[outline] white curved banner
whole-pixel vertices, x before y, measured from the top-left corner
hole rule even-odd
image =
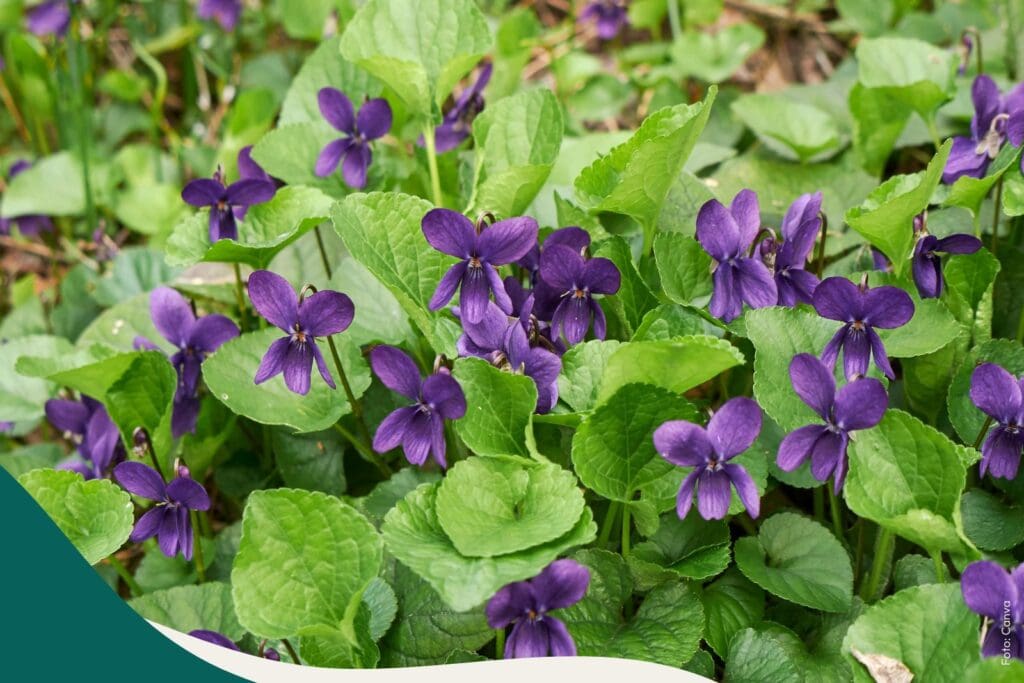
[[[166,637],[198,657],[230,673],[257,683],[378,683],[478,683],[482,680],[492,683],[522,683],[526,681],[570,681],[577,680],[622,682],[632,680],[647,683],[713,683],[708,679],[693,673],[659,664],[634,660],[593,657],[516,659],[443,665],[368,670],[309,667],[267,660],[212,644],[155,623],[149,622]]]

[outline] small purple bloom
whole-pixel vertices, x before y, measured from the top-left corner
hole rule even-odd
[[[604,40],[609,40],[617,36],[622,29],[629,24],[626,0],[591,0],[579,15],[579,22],[592,22],[596,23],[597,35]]]
[[[973,50],[974,42],[970,34],[965,32],[961,37],[960,45],[956,48],[960,58],[960,63],[957,70],[957,75],[962,76],[966,73],[970,57]]]
[[[975,368],[971,380],[970,395],[974,405],[995,421],[996,425],[991,431],[982,446],[981,475],[991,472],[993,477],[1011,479],[1016,477],[1019,468],[1024,440],[1024,378],[1018,379],[1001,367],[992,363],[984,363]]]
[[[793,471],[810,458],[812,475],[819,481],[825,482],[830,476],[834,476],[834,490],[837,495],[842,489],[847,471],[847,449],[850,432],[874,427],[882,420],[888,403],[888,396],[881,381],[871,378],[861,378],[847,384],[837,393],[833,372],[813,354],[802,353],[795,356],[790,363],[789,369],[792,385],[798,396],[822,418],[824,425],[807,425],[788,434],[780,444],[777,456],[777,465],[784,471]]]
[[[366,183],[368,169],[372,161],[370,142],[383,136],[390,130],[392,123],[392,113],[389,103],[383,98],[371,99],[365,102],[356,116],[351,102],[345,94],[333,87],[325,87],[318,92],[318,101],[320,110],[325,119],[337,130],[347,135],[327,144],[321,151],[315,166],[316,175],[322,177],[331,175],[341,162],[343,179],[351,188],[362,189]]]
[[[444,421],[460,419],[466,413],[466,400],[460,385],[444,367],[421,381],[418,368],[409,356],[395,347],[380,345],[371,350],[370,362],[374,372],[385,386],[413,401],[412,405],[396,409],[379,424],[373,440],[373,448],[380,454],[402,445],[406,460],[415,465],[422,465],[430,454],[442,468],[447,468]]]
[[[222,239],[236,239],[238,235],[235,211],[268,201],[276,194],[277,187],[273,182],[259,179],[242,179],[228,186],[224,185],[222,172],[219,168],[212,178],[203,178],[190,181],[182,191],[182,197],[185,202],[196,207],[210,207],[209,222],[209,238],[212,243]]]
[[[435,128],[435,149],[438,154],[453,150],[470,135],[474,118],[484,109],[483,91],[492,76],[493,65],[489,63],[482,67],[478,74],[475,82],[461,93],[452,108],[444,115],[442,124]],[[422,136],[417,144],[423,145]]]
[[[275,191],[284,185],[282,181],[273,177],[264,170],[256,161],[252,159],[251,153],[253,146],[249,145],[242,148],[239,152],[237,158],[237,164],[240,180],[256,180],[273,183]],[[233,208],[234,215],[237,221],[243,220],[248,210],[248,206],[242,205]]]
[[[45,413],[50,423],[77,444],[77,450],[84,462],[69,462],[60,468],[79,472],[86,479],[106,477],[113,466],[124,459],[126,453],[117,427],[102,404],[89,396],[82,395],[81,400],[53,399],[48,400],[45,405]]]
[[[713,278],[713,292],[709,309],[712,315],[727,323],[740,316],[744,301],[753,309],[776,305],[779,296],[776,283],[767,267],[759,260],[750,257],[747,252],[760,230],[760,215],[757,194],[750,190],[742,190],[734,198],[728,209],[716,199],[708,200],[701,208],[696,219],[696,236],[702,247],[716,262]]]
[[[27,9],[26,22],[28,30],[35,35],[41,37],[49,35],[61,37],[66,34],[70,25],[71,14],[68,0],[48,0]]]
[[[819,282],[817,277],[805,269],[808,257],[812,251],[822,224],[820,215],[822,199],[822,192],[800,195],[789,207],[781,225],[782,243],[767,239],[761,245],[762,257],[773,271],[778,295],[778,305],[792,307],[799,303],[811,303],[813,292]]]
[[[550,350],[531,346],[526,329],[518,320],[512,320],[494,304],[489,302],[487,312],[479,323],[464,323],[464,334],[459,338],[457,345],[460,355],[480,357],[488,361],[494,366],[511,372],[524,374],[534,381],[538,394],[536,412],[542,414],[551,410],[558,398],[557,378],[561,370],[561,358]]]
[[[321,377],[334,390],[335,385],[315,338],[341,333],[348,328],[354,317],[354,305],[348,296],[339,292],[328,290],[319,291],[306,298],[297,297],[290,284],[283,277],[262,269],[251,274],[248,281],[249,296],[256,310],[267,320],[285,332],[287,336],[281,338],[272,343],[262,360],[254,380],[258,385],[283,372],[286,386],[293,392],[304,395],[310,390],[312,364],[315,359]]]
[[[939,254],[943,253],[954,254],[973,254],[981,248],[982,244],[978,238],[965,234],[954,234],[941,239],[927,233],[922,219],[918,239],[915,246],[912,263],[913,278],[919,295],[923,298],[937,298],[941,296],[944,284],[941,258]]]
[[[14,423],[10,421],[0,421],[0,434],[5,434],[11,432],[14,428]]]
[[[878,271],[890,273],[892,272],[892,265],[887,256],[875,247],[871,247],[870,249],[872,260],[872,267]]]
[[[448,209],[432,209],[423,216],[421,227],[427,241],[434,249],[461,259],[444,274],[429,304],[430,310],[435,311],[446,305],[460,286],[460,312],[464,319],[472,323],[480,322],[486,311],[489,295],[493,293],[495,302],[506,313],[512,313],[512,304],[496,268],[513,262],[525,256],[536,243],[538,228],[537,222],[531,217],[517,217],[499,221],[485,228],[484,220],[475,225],[462,214]]]
[[[590,572],[586,567],[571,559],[561,559],[553,562],[533,579],[509,584],[498,591],[487,604],[486,613],[489,626],[494,629],[503,629],[510,625],[514,626],[506,643],[504,658],[518,658],[556,656],[575,656],[577,652],[575,643],[564,622],[549,614],[553,610],[566,608],[580,601],[586,593],[590,582]]]
[[[762,411],[753,399],[737,397],[725,402],[712,417],[706,428],[685,420],[668,421],[655,430],[653,437],[655,447],[664,459],[678,466],[694,468],[683,481],[677,496],[677,515],[683,520],[690,510],[696,486],[699,512],[704,519],[722,519],[727,514],[731,498],[730,485],[734,486],[741,501],[751,516],[755,518],[759,515],[760,503],[757,488],[745,468],[728,461],[750,448],[760,432],[762,423]]]
[[[49,217],[41,215],[25,215],[12,218],[0,218],[0,235],[10,235],[12,226],[16,226],[23,236],[35,236],[43,232],[51,232],[54,228],[53,224]],[[31,163],[25,160],[18,160],[12,164],[9,170],[8,181],[12,180],[17,176],[31,167]]]
[[[959,136],[955,138],[943,174],[943,182],[950,185],[961,176],[980,178],[984,176],[990,163],[998,154],[1008,135],[1008,119],[1024,108],[1024,84],[1019,85],[1006,95],[1002,96],[997,85],[989,76],[980,73],[972,83],[972,96],[975,112],[971,122],[971,137]]]
[[[199,0],[197,15],[203,19],[216,21],[224,31],[233,31],[243,11],[242,0]]]
[[[138,519],[129,540],[137,543],[157,535],[159,548],[168,557],[175,557],[180,551],[186,561],[191,561],[193,550],[193,530],[189,514],[190,510],[203,511],[208,510],[211,504],[208,494],[202,485],[191,478],[187,468],[179,467],[175,478],[166,485],[159,473],[149,466],[137,461],[129,461],[119,464],[114,470],[114,477],[129,493],[155,501],[155,505]]]
[[[550,247],[561,244],[569,247],[583,255],[591,242],[591,238],[588,232],[579,227],[571,226],[552,231],[545,239],[543,243],[544,248]],[[542,253],[541,244],[535,244],[526,255],[516,261],[516,264],[523,268],[529,273],[531,286],[540,282],[539,275]]]
[[[909,295],[901,289],[891,286],[869,288],[866,283],[859,286],[842,277],[830,277],[821,282],[816,289],[813,298],[813,305],[820,316],[844,323],[825,347],[822,354],[822,361],[831,368],[835,367],[841,349],[844,355],[844,372],[847,380],[866,375],[872,354],[876,365],[889,379],[896,379],[881,340],[874,328],[889,329],[897,328],[907,323],[914,315],[914,304]]]
[[[563,336],[570,346],[584,340],[593,318],[594,336],[599,339],[604,339],[606,332],[606,318],[601,306],[594,298],[594,294],[611,295],[617,293],[621,285],[621,275],[616,265],[607,258],[584,259],[580,252],[564,244],[555,244],[544,249],[541,258],[540,277],[544,287],[561,298],[551,317],[552,336],[556,338]]]
[[[239,330],[236,324],[225,316],[216,314],[197,317],[186,299],[175,290],[168,287],[159,287],[150,294],[151,317],[155,327],[165,339],[179,349],[169,358],[178,375],[178,385],[174,399],[174,410],[172,420],[172,431],[175,438],[194,431],[199,409],[198,388],[202,362],[225,342],[238,336]],[[159,350],[150,341],[140,337],[135,340],[136,348]]]
[[[188,635],[212,644],[236,651],[240,651],[240,648],[232,641],[221,633],[215,631],[202,629],[196,629],[189,632]]]
[[[976,561],[966,567],[961,576],[961,589],[964,601],[973,612],[992,620],[981,646],[982,657],[1008,657],[1024,660],[1024,563],[1009,572],[994,561]]]

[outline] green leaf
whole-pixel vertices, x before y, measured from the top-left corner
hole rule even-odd
[[[712,259],[694,238],[677,233],[662,233],[657,235],[654,242],[654,253],[656,258],[658,271],[664,292],[671,300],[681,304],[689,305],[712,294]]]
[[[647,583],[683,578],[703,580],[717,575],[725,570],[730,561],[730,538],[727,524],[723,521],[707,521],[692,515],[681,521],[675,513],[671,512],[662,516],[658,529],[649,540],[636,545],[627,559],[634,576],[647,578]]]
[[[433,207],[430,202],[414,196],[395,193],[352,194],[334,206],[332,217],[335,228],[351,255],[364,266],[391,291],[406,313],[438,353],[454,354],[454,334],[444,329],[444,324],[450,321],[441,314],[427,311],[428,303],[444,273],[453,262],[452,258],[434,250],[427,242],[421,230],[422,216]]]
[[[591,410],[597,402],[598,392],[608,360],[620,347],[621,343],[614,340],[591,340],[571,347],[562,357],[562,369],[558,381],[560,399],[576,412],[585,412]]]
[[[26,215],[40,214],[50,216],[72,216],[85,214],[86,208],[82,164],[78,157],[69,152],[60,152],[38,160],[29,168],[10,181],[4,192],[0,213],[5,218]],[[110,167],[93,158],[90,163],[90,179],[95,201],[105,203],[112,181]]]
[[[631,335],[639,325],[647,311],[657,305],[658,301],[636,268],[629,245],[622,237],[613,236],[592,246],[592,256],[608,258],[615,264],[621,274],[621,283],[617,294],[602,296],[601,303],[602,308],[622,321],[627,335]]]
[[[129,605],[142,617],[184,633],[199,629],[216,631],[235,641],[240,641],[246,632],[235,614],[231,587],[228,583],[211,582],[199,585],[180,586],[149,593],[129,601]]]
[[[991,551],[1009,550],[1024,542],[1024,508],[1005,502],[978,487],[965,492],[962,496],[960,506],[965,535],[979,548]]]
[[[341,37],[335,36],[321,42],[305,60],[291,82],[282,104],[278,126],[284,126],[301,123],[318,123],[324,120],[318,103],[318,92],[325,87],[333,87],[345,93],[356,107],[366,98],[378,97],[381,91],[381,84],[367,72],[341,57],[339,53]]]
[[[944,435],[910,415],[899,410],[889,410],[879,425],[869,430],[856,432],[849,448],[849,472],[844,489],[844,497],[851,510],[860,516],[871,520],[930,551],[947,551],[962,552],[963,544],[956,531],[955,522],[959,497],[965,483],[964,448],[955,444]]]
[[[747,335],[755,347],[754,372],[754,395],[762,409],[786,431],[821,420],[792,390],[788,364],[797,353],[819,354],[837,329],[835,323],[821,318],[811,311],[776,307],[746,311],[744,317]]]
[[[256,269],[266,268],[275,255],[287,246],[328,218],[332,199],[320,191],[309,187],[291,186],[279,189],[271,201],[251,206],[238,226],[239,240],[223,239],[211,244],[209,240],[208,210],[203,209],[178,224],[167,242],[167,263],[178,266],[189,266],[199,262],[222,262],[247,264]]]
[[[862,40],[857,47],[858,81],[867,88],[881,89],[885,95],[899,101],[913,109],[926,121],[932,120],[937,109],[955,94],[954,74],[956,67],[952,53],[919,40],[907,38],[885,37]]]
[[[704,335],[695,335],[666,341],[630,342],[622,345],[608,358],[599,394],[599,402],[603,403],[618,390],[627,384],[642,383],[660,387],[677,394],[682,394],[716,376],[727,369],[745,363],[741,352],[726,340]]]
[[[411,337],[412,333],[407,317],[399,303],[389,290],[360,263],[351,257],[344,257],[336,268],[329,284],[329,288],[346,293],[351,297],[357,313],[346,333],[355,342],[360,345],[376,342],[399,344]]]
[[[729,650],[729,644],[736,633],[761,621],[765,610],[765,595],[761,588],[747,579],[736,568],[728,569],[720,578],[704,588],[701,598],[706,618],[704,637],[709,646],[721,657],[725,658]]]
[[[149,593],[179,586],[195,584],[197,580],[197,574],[194,564],[186,560],[179,554],[169,558],[160,551],[155,540],[146,544],[147,548],[145,553],[135,570],[134,575],[135,580],[144,593]],[[215,542],[211,539],[197,538],[197,541],[202,542],[204,557],[213,558],[215,551]]]
[[[840,612],[849,609],[852,601],[853,575],[850,560],[841,543],[822,525],[794,513],[779,513],[764,521],[757,537],[742,537],[736,543],[734,549],[736,564],[746,577],[772,594],[790,602],[828,612]]]
[[[970,612],[963,601],[959,583],[945,583],[908,588],[873,605],[852,625],[843,642],[842,650],[854,671],[854,680],[866,683],[872,681],[865,668],[852,657],[851,650],[855,649],[862,653],[885,655],[903,663],[913,674],[915,680],[957,683],[963,681],[965,669],[978,660],[979,617]]]
[[[50,358],[56,358],[72,352],[72,345],[63,338],[48,336],[29,336],[11,340],[0,346],[0,413],[4,420],[15,422],[34,420],[43,417],[45,403],[54,393],[57,387],[54,383],[41,378],[22,375],[14,369],[20,356],[31,355],[38,355]]]
[[[81,333],[77,344],[78,348],[87,348],[95,344],[101,344],[123,352],[134,351],[134,339],[139,336],[146,338],[168,353],[174,353],[175,349],[156,329],[152,321],[149,299],[149,293],[143,293],[110,307],[95,317]]]
[[[878,330],[879,336],[882,340],[888,355],[895,358],[904,358],[921,356],[937,351],[951,342],[960,334],[961,328],[944,303],[938,299],[920,299],[914,291],[911,296],[914,301],[914,314],[910,321],[899,328],[893,329]]]
[[[65,453],[57,443],[40,443],[17,448],[0,454],[0,465],[12,478],[17,478],[26,473],[36,469],[53,467],[65,457]]]
[[[933,559],[917,554],[908,554],[900,558],[893,567],[893,583],[894,591],[897,592],[913,586],[939,583],[936,576],[936,568]],[[948,572],[943,567],[943,573],[948,576]]]
[[[703,102],[691,105],[680,105],[664,108],[648,116],[638,130],[625,142],[617,146],[582,171],[575,181],[576,193],[591,213],[604,212],[620,213],[633,217],[651,232],[670,188],[683,167],[707,121],[718,88],[711,86]]]
[[[488,625],[482,609],[458,613],[445,605],[438,593],[425,581],[403,565],[395,563],[390,580],[398,597],[398,610],[394,624],[382,641],[382,664],[389,667],[400,666],[413,666],[444,663],[449,654],[457,650],[476,651],[493,638],[494,632]]]
[[[254,146],[251,152],[252,158],[271,175],[284,181],[291,187],[302,186],[304,190],[316,189],[330,197],[340,198],[351,192],[339,171],[324,177],[316,175],[315,167],[320,151],[329,143],[339,138],[341,134],[321,119],[300,123],[282,124],[265,134]],[[372,164],[368,170],[368,184],[372,185],[378,168]]]
[[[581,517],[585,505],[582,492],[571,473],[554,464],[533,464],[493,458],[470,458],[455,465],[447,474],[437,489],[436,512],[438,522],[458,552],[466,557],[493,557],[525,550],[554,540],[570,531]]]
[[[671,56],[679,77],[693,76],[708,83],[715,83],[727,80],[764,43],[765,33],[752,23],[736,23],[712,33],[703,31],[687,31],[681,34],[671,48]]]
[[[328,428],[350,411],[344,392],[340,389],[332,389],[314,372],[309,393],[304,396],[290,391],[284,383],[283,376],[277,376],[257,386],[253,381],[262,358],[272,342],[281,337],[283,332],[273,327],[256,332],[244,334],[224,344],[203,363],[203,377],[212,394],[234,412],[263,424],[288,426],[299,432],[317,432]],[[345,334],[334,337],[339,353],[354,395],[359,398],[371,383],[369,368],[358,347]],[[336,369],[329,365],[332,376],[337,374]]]
[[[786,640],[772,628],[764,629],[745,628],[737,633],[729,645],[725,668],[725,674],[730,682],[741,683],[757,683],[768,681],[775,683],[799,683],[804,680],[798,659]]]
[[[379,572],[382,560],[383,545],[375,529],[360,513],[338,499],[322,493],[287,489],[255,491],[249,496],[243,515],[242,541],[232,569],[232,591],[239,620],[247,630],[260,638],[289,638],[311,627],[338,628],[345,618],[350,603]]]
[[[274,0],[284,29],[288,36],[292,38],[316,41],[322,37],[329,18],[335,11],[343,10],[347,3],[337,0],[291,0],[287,2],[283,0]]]
[[[835,152],[841,145],[839,130],[833,118],[826,112],[812,105],[796,101],[781,95],[757,94],[748,94],[735,99],[731,105],[732,113],[749,128],[770,148],[802,163]]]
[[[81,475],[70,471],[46,469],[37,469],[22,475],[18,481],[43,509],[86,560],[90,564],[95,564],[120,548],[130,535],[134,523],[133,506],[129,495],[109,480],[98,480],[83,481]]]
[[[932,159],[925,171],[915,174],[893,176],[873,191],[862,204],[847,211],[845,220],[852,228],[889,257],[897,276],[903,273],[910,262],[914,243],[913,218],[928,206],[931,196],[941,180],[942,172],[949,154],[951,143],[947,141]]]
[[[276,429],[271,432],[271,448],[274,454],[277,467],[286,486],[337,495],[344,493],[346,488],[346,479],[344,469],[344,455],[345,447],[339,435],[333,431],[327,431],[308,434],[292,434],[287,429]]]
[[[626,618],[623,612],[623,605],[633,592],[628,570],[621,556],[602,550],[585,550],[576,554],[575,559],[590,568],[591,578],[586,596],[579,603],[554,613],[565,621],[581,656],[606,656],[644,660],[679,667],[697,652],[703,625],[703,613],[699,597],[686,583],[676,582],[659,586],[650,591],[632,617]]]
[[[393,474],[390,479],[377,484],[369,494],[357,501],[361,504],[360,510],[379,526],[385,516],[402,498],[422,484],[427,483],[433,483],[440,480],[440,473],[413,467],[406,467]]]
[[[1016,683],[1024,678],[1024,663],[1018,660],[1008,660],[1001,658],[986,658],[976,662],[969,667],[963,679],[964,683]]]
[[[530,204],[547,179],[560,149],[564,125],[560,105],[552,92],[544,88],[521,92],[502,99],[488,106],[473,122],[473,136],[475,144],[476,166],[473,196],[467,213],[471,215],[487,211],[503,217],[520,215]]]
[[[478,455],[528,455],[525,438],[537,400],[536,386],[530,377],[501,370],[481,359],[467,357],[458,359],[455,364],[453,375],[460,384],[466,397],[467,409],[466,415],[454,423],[456,430],[467,446]]]
[[[368,605],[361,601],[352,601],[339,628],[320,626],[306,629],[300,641],[300,653],[305,663],[313,666],[329,668],[374,668],[379,660],[380,653],[370,633],[371,614]]]
[[[96,281],[95,300],[105,308],[132,298],[140,294],[149,292],[157,287],[172,282],[181,271],[166,265],[163,252],[147,248],[129,247],[118,252],[110,268]]]
[[[397,612],[398,606],[397,598],[394,591],[386,580],[378,576],[371,580],[362,596],[362,601],[367,607],[370,613],[369,629],[371,638],[375,641],[380,640],[390,627],[393,622]]]
[[[404,100],[412,114],[429,117],[445,100],[455,85],[480,59],[492,46],[492,37],[484,16],[472,0],[428,0],[418,3],[414,13],[403,0],[370,0],[357,11],[343,34],[340,47],[342,55],[385,83]]]
[[[634,334],[632,341],[670,341],[680,337],[685,337],[702,333],[708,326],[704,318],[694,308],[673,304],[663,304],[648,312]]]
[[[885,164],[901,135],[913,110],[909,105],[889,96],[883,89],[868,88],[858,82],[854,84],[850,91],[848,100],[853,122],[852,138],[854,149],[863,168],[870,173],[880,175],[884,169]]]
[[[1016,342],[1005,339],[993,339],[971,350],[958,368],[950,384],[947,399],[947,408],[950,420],[957,434],[964,443],[975,444],[986,421],[986,415],[975,406],[970,397],[971,377],[977,365],[988,362],[997,364],[1015,376],[1024,375],[1024,348]]]
[[[422,485],[404,498],[385,517],[382,532],[389,552],[432,586],[446,604],[460,612],[479,605],[508,583],[533,577],[552,561],[570,548],[588,543],[596,537],[596,527],[588,507],[571,531],[558,539],[519,552],[491,558],[469,558],[459,554],[440,525],[435,510],[435,501],[438,484]]]
[[[669,390],[644,384],[629,384],[621,388],[585,419],[574,435],[572,446],[572,460],[578,476],[583,484],[606,498],[624,502],[632,500],[635,492],[671,472],[675,467],[657,454],[653,442],[653,432],[665,421],[677,419],[699,420],[699,414],[691,403]]]

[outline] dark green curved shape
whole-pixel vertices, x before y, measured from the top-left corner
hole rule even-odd
[[[26,491],[5,471],[0,469],[0,518],[3,526],[4,548],[0,561],[3,592],[0,602],[0,641],[3,645],[3,679],[11,681],[72,681],[133,680],[155,683],[160,681],[231,683],[245,681],[196,657],[161,635],[109,588]]]

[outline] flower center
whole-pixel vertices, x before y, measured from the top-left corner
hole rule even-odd
[[[975,153],[979,155],[987,155],[990,159],[994,159],[998,154],[1004,138],[1004,133],[1003,131],[1005,122],[1008,118],[1008,114],[1003,113],[994,117],[989,129],[981,140],[976,144]]]
[[[713,472],[717,471],[722,467],[716,455],[709,458],[707,465],[707,469]]]
[[[307,339],[307,333],[301,328],[300,323],[296,322],[293,327],[293,331],[291,335],[292,342],[302,343],[306,343]]]
[[[535,621],[538,619],[539,615],[537,611],[533,609],[529,609],[527,614],[527,618],[531,621]]]
[[[217,202],[216,206],[218,210],[222,212],[227,210],[229,206],[226,200],[222,199]]]
[[[851,323],[851,327],[853,330],[862,331],[866,328],[866,324],[860,320],[855,320]]]
[[[584,289],[577,288],[572,292],[572,296],[577,299],[581,299],[587,297],[587,291]]]
[[[482,262],[478,256],[472,256],[469,260],[469,267],[478,269],[482,267]]]

